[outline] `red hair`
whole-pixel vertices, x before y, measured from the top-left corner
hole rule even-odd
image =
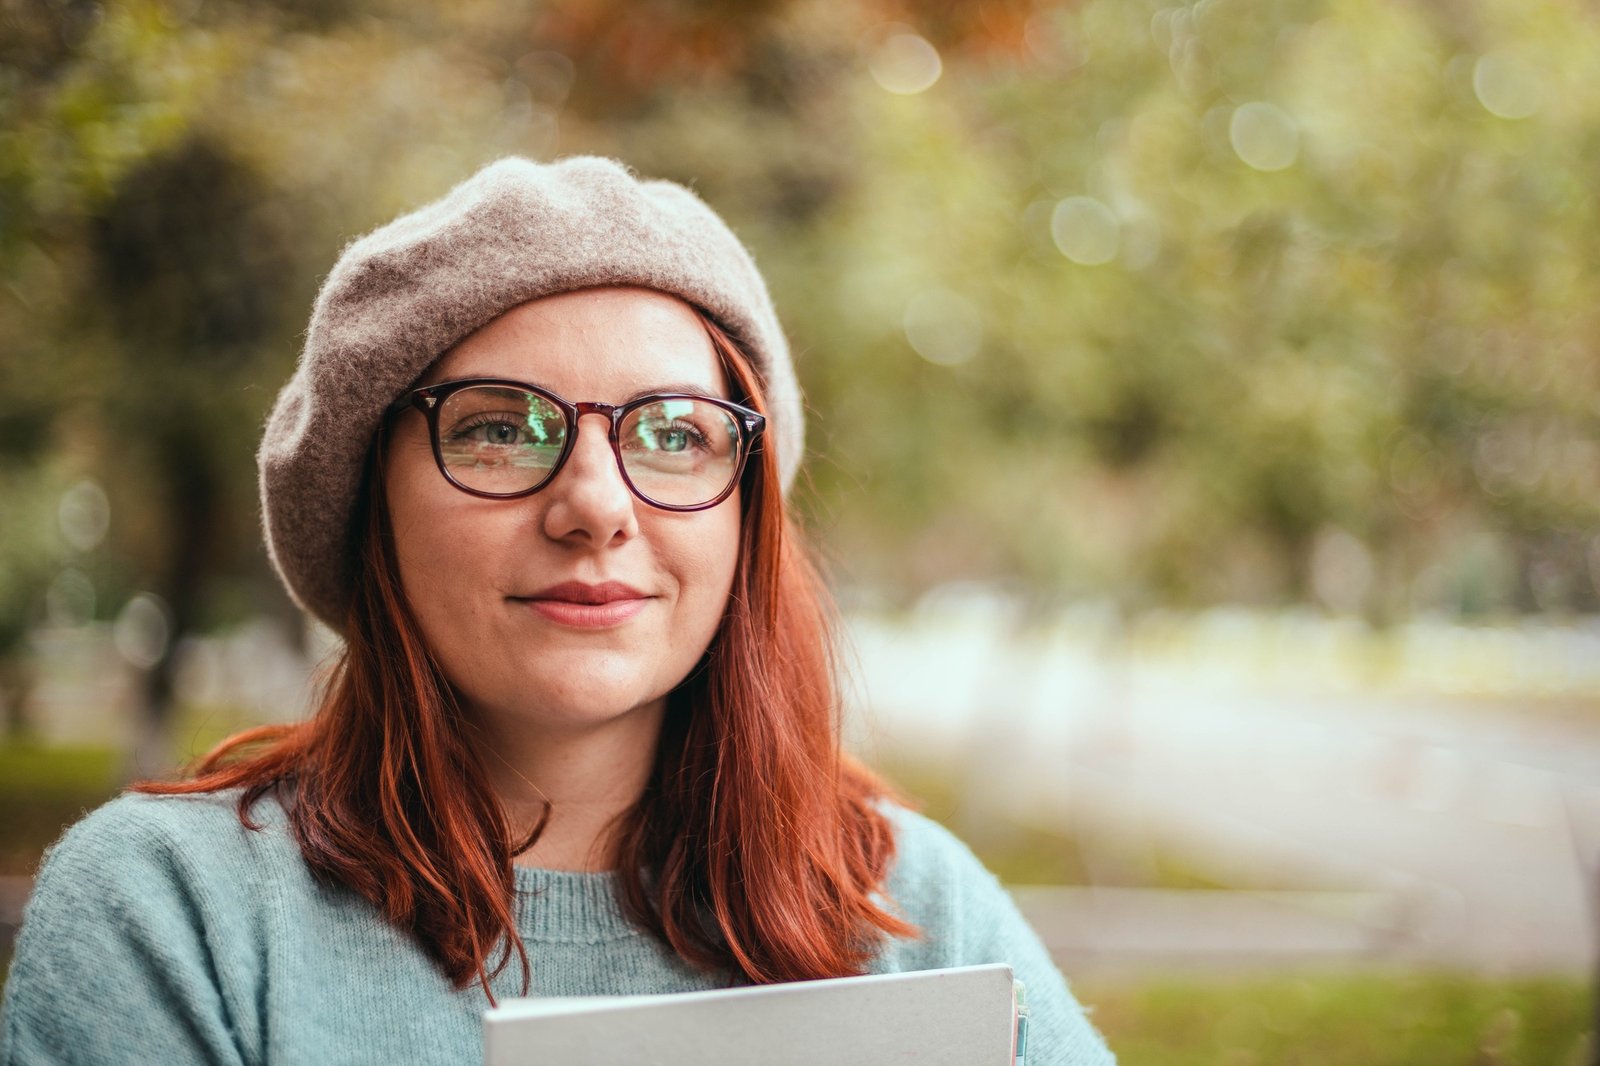
[[[890,825],[878,805],[886,786],[840,751],[830,598],[783,503],[775,453],[761,447],[745,473],[740,556],[725,614],[701,666],[670,695],[653,771],[640,800],[612,828],[619,897],[629,915],[695,967],[736,972],[755,984],[860,974],[884,936],[915,936],[917,929],[875,903],[896,849]],[[249,808],[269,791],[284,788],[294,833],[308,866],[326,881],[347,886],[415,937],[459,989],[477,980],[493,1002],[488,981],[517,956],[527,990],[530,964],[515,925],[513,857],[537,841],[550,810],[531,828],[511,825],[465,733],[465,710],[430,654],[401,591],[383,487],[381,448],[373,448],[360,515],[357,575],[347,615],[343,653],[333,664],[316,713],[303,723],[260,727],[231,737],[202,759],[189,781],[140,783],[139,791],[180,795],[240,787],[239,818],[254,829]],[[759,385],[746,358],[718,327],[706,321],[714,345],[748,404],[764,411]]]

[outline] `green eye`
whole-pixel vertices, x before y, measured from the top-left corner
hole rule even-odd
[[[468,427],[463,431],[452,435],[454,440],[463,440],[485,445],[503,447],[511,447],[523,442],[523,427],[508,421],[488,421]]]
[[[704,446],[704,438],[693,427],[684,425],[673,425],[658,427],[648,426],[641,424],[638,435],[642,445],[646,450],[674,453],[682,452],[696,446]]]
[[[473,479],[470,486],[492,492],[514,491],[549,474],[565,445],[566,422],[563,412],[540,396],[501,386],[476,386],[449,395],[439,413],[439,441],[441,458],[458,476]]]
[[[576,424],[572,406],[536,387],[502,383],[463,382],[446,392],[429,416],[438,463],[447,480],[470,493],[494,497],[516,497],[538,491],[556,474],[569,450]],[[745,425],[726,402],[698,396],[661,396],[626,405],[614,425],[612,443],[625,481],[638,498],[655,506],[686,510],[714,504],[728,496],[744,461]],[[616,412],[612,404],[578,404],[579,414]]]

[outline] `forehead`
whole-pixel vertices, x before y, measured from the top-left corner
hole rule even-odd
[[[681,299],[649,289],[613,287],[581,290],[531,301],[514,307],[461,341],[431,366],[421,384],[472,377],[504,377],[539,385],[576,401],[619,402],[643,391],[690,389],[725,397],[725,376],[712,342],[696,312]]]

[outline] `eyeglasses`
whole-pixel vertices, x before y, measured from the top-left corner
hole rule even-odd
[[[509,380],[473,378],[418,388],[402,396],[388,410],[390,416],[414,407],[426,415],[434,458],[442,475],[455,487],[474,496],[507,500],[534,494],[554,479],[571,452],[581,416],[595,413],[610,419],[609,440],[625,483],[636,497],[651,506],[672,511],[695,511],[713,507],[731,494],[765,427],[764,415],[731,401],[693,394],[652,394],[618,405],[595,402],[574,403],[536,386]]]

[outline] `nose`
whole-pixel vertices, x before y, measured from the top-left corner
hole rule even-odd
[[[557,541],[576,542],[598,547],[631,539],[638,531],[635,499],[624,480],[609,439],[609,419],[599,414],[585,414],[578,417],[576,438],[565,463],[552,482],[540,492],[550,502],[543,517],[546,535]]]

